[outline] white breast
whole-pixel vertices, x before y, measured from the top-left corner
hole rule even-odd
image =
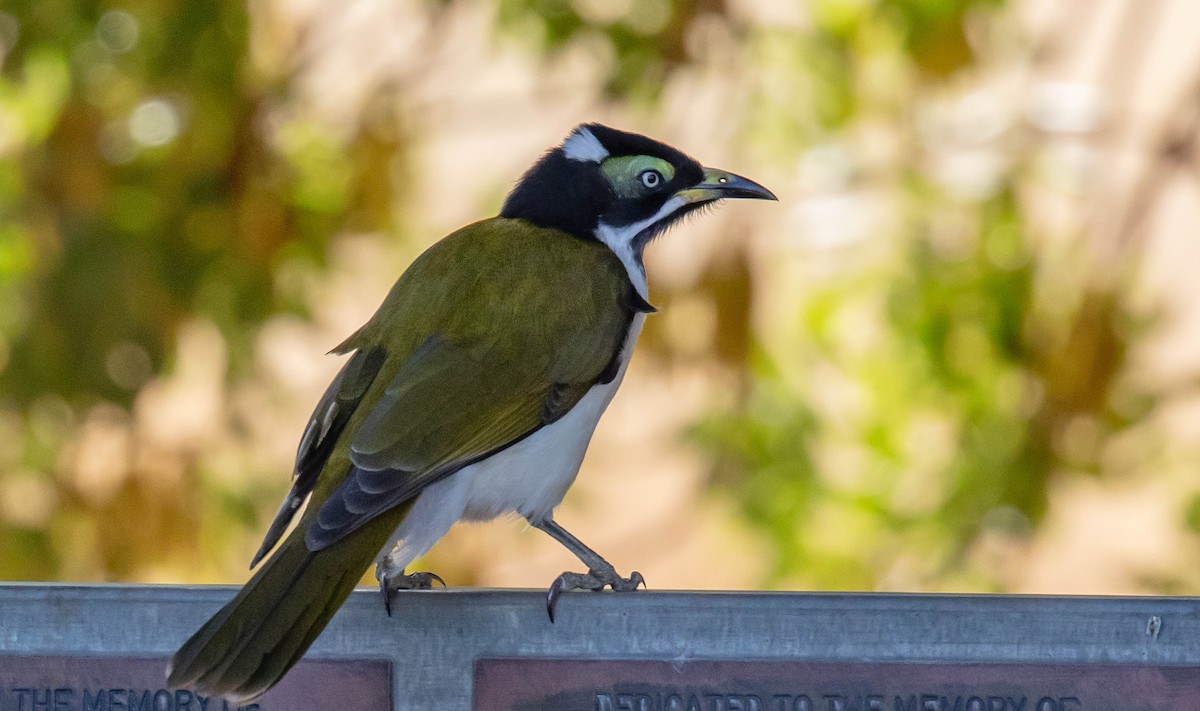
[[[655,214],[639,222],[619,227],[614,227],[603,222],[599,222],[595,231],[596,238],[609,247],[622,263],[632,284],[643,299],[648,299],[648,289],[645,269],[641,259],[640,251],[636,250],[634,245],[641,233],[687,204],[682,198],[674,197],[665,202]]]
[[[400,571],[415,558],[423,554],[459,520],[488,520],[511,512],[535,520],[549,518],[575,479],[596,426],[624,377],[628,363],[645,318],[643,313],[634,316],[621,356],[621,365],[612,382],[595,386],[562,418],[542,428],[520,442],[484,460],[465,468],[422,491],[392,539],[400,545],[387,556],[386,565],[391,571]],[[394,548],[389,544],[384,553]]]

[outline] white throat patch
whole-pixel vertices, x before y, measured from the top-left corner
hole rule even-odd
[[[562,146],[562,151],[568,159],[584,162],[601,162],[608,157],[609,153],[589,129],[585,127],[578,127],[565,141]]]
[[[644,230],[687,204],[682,198],[674,197],[665,202],[655,214],[650,217],[633,224],[617,227],[600,222],[595,231],[595,237],[608,246],[621,261],[626,270],[630,280],[643,300],[649,299],[646,274],[644,266],[634,250],[634,240]]]

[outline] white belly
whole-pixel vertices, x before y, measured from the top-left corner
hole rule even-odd
[[[503,451],[463,469],[422,491],[385,550],[388,571],[398,573],[415,558],[423,554],[459,520],[488,520],[511,512],[535,520],[548,519],[576,477],[597,423],[623,380],[632,351],[646,316],[639,313],[634,316],[621,356],[621,366],[611,382],[595,386],[563,417]]]

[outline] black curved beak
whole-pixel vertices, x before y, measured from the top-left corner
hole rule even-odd
[[[688,203],[704,202],[721,199],[756,199],[777,200],[776,196],[769,190],[763,186],[748,179],[730,172],[712,168],[704,168],[704,180],[694,186],[679,191],[675,194]]]

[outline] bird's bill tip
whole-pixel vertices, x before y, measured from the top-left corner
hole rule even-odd
[[[680,191],[676,195],[690,203],[721,199],[754,199],[777,200],[778,198],[767,188],[755,182],[731,172],[713,168],[705,168],[702,182]]]

